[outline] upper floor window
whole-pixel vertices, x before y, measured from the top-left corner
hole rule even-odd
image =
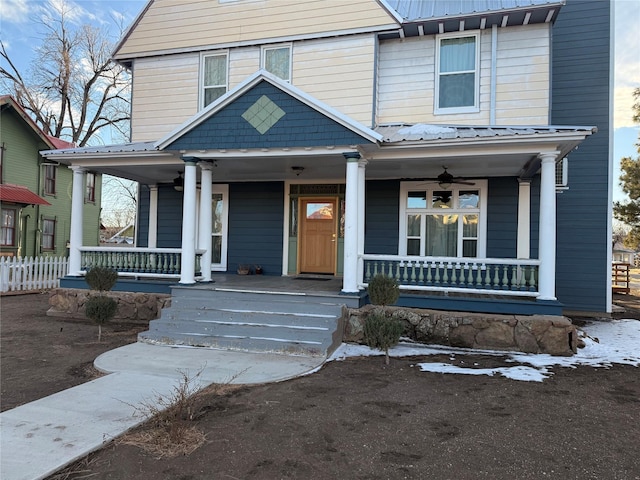
[[[56,175],[57,165],[52,165],[46,164],[44,167],[44,194],[55,195],[56,191]]]
[[[43,219],[42,230],[42,249],[45,250],[50,251],[55,249],[55,239],[56,219]]]
[[[0,246],[16,246],[16,209],[4,209],[4,207],[1,211],[1,221]]]
[[[291,48],[290,44],[285,46],[269,47],[264,47],[262,51],[262,67],[267,71],[287,82],[291,82]]]
[[[442,36],[438,38],[437,47],[436,113],[452,113],[477,111],[478,107],[479,73],[478,34],[467,36]]]
[[[486,194],[486,181],[475,181],[473,186],[455,185],[446,190],[436,185],[426,185],[422,182],[404,182],[401,189],[400,248],[400,255],[451,257],[481,257],[485,256]]]
[[[228,81],[228,58],[226,53],[222,54],[208,55],[203,57],[202,66],[203,73],[202,77],[203,95],[203,107],[205,107],[213,102],[226,93]]]
[[[85,192],[85,202],[90,203],[95,203],[95,174],[90,172],[86,173]]]

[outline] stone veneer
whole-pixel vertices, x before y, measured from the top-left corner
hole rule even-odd
[[[576,328],[568,318],[562,316],[526,315],[505,315],[442,311],[393,307],[387,307],[388,315],[403,322],[405,326],[404,335],[418,342],[447,345],[456,347],[518,351],[528,353],[544,353],[553,355],[570,356],[576,352],[579,342]],[[363,343],[363,322],[369,312],[376,307],[369,305],[362,308],[348,310],[343,342]]]
[[[171,296],[167,294],[126,292],[105,292],[109,296],[117,300],[118,306],[114,319],[130,322],[148,322],[159,317],[161,309],[168,307],[171,303]],[[96,294],[96,292],[84,289],[57,288],[50,291],[48,316],[60,316],[76,318],[85,318],[85,303],[89,294]]]

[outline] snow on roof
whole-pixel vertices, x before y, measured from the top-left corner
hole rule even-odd
[[[395,143],[405,141],[423,141],[447,139],[456,139],[486,137],[504,137],[521,135],[540,135],[573,132],[595,133],[596,127],[574,126],[489,126],[485,127],[475,126],[455,126],[424,124],[408,125],[404,124],[378,126],[375,130],[383,136],[382,143]]]
[[[86,154],[117,153],[130,153],[150,151],[157,151],[158,149],[154,146],[154,142],[136,142],[134,143],[118,144],[114,145],[98,146],[90,146],[66,148],[44,151],[40,153],[47,156],[52,156],[64,154]]]

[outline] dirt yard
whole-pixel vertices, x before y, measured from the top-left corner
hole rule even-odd
[[[605,479],[640,480],[640,380],[640,371],[635,367],[616,365],[609,369],[582,367],[574,369],[554,368],[555,375],[541,383],[518,381],[495,377],[424,373],[414,366],[418,362],[450,361],[449,355],[437,357],[393,359],[387,368],[381,356],[330,363],[312,375],[276,384],[241,388],[222,396],[205,396],[202,416],[193,424],[206,434],[206,444],[187,456],[157,459],[137,447],[117,441],[54,478],[108,480],[293,479],[525,479]],[[134,340],[138,327],[117,324],[103,327],[103,343],[97,343],[97,327],[89,322],[46,317],[47,298],[46,294],[1,297],[1,386],[3,411],[83,382],[96,375],[90,364],[99,353]],[[456,362],[483,368],[502,365],[500,357],[455,356]],[[633,307],[622,318],[640,318],[640,298],[627,297],[626,302]]]

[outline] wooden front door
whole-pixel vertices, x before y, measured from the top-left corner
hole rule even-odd
[[[300,227],[299,244],[299,273],[335,274],[336,266],[338,211],[338,197],[333,198],[299,198],[299,223]]]

